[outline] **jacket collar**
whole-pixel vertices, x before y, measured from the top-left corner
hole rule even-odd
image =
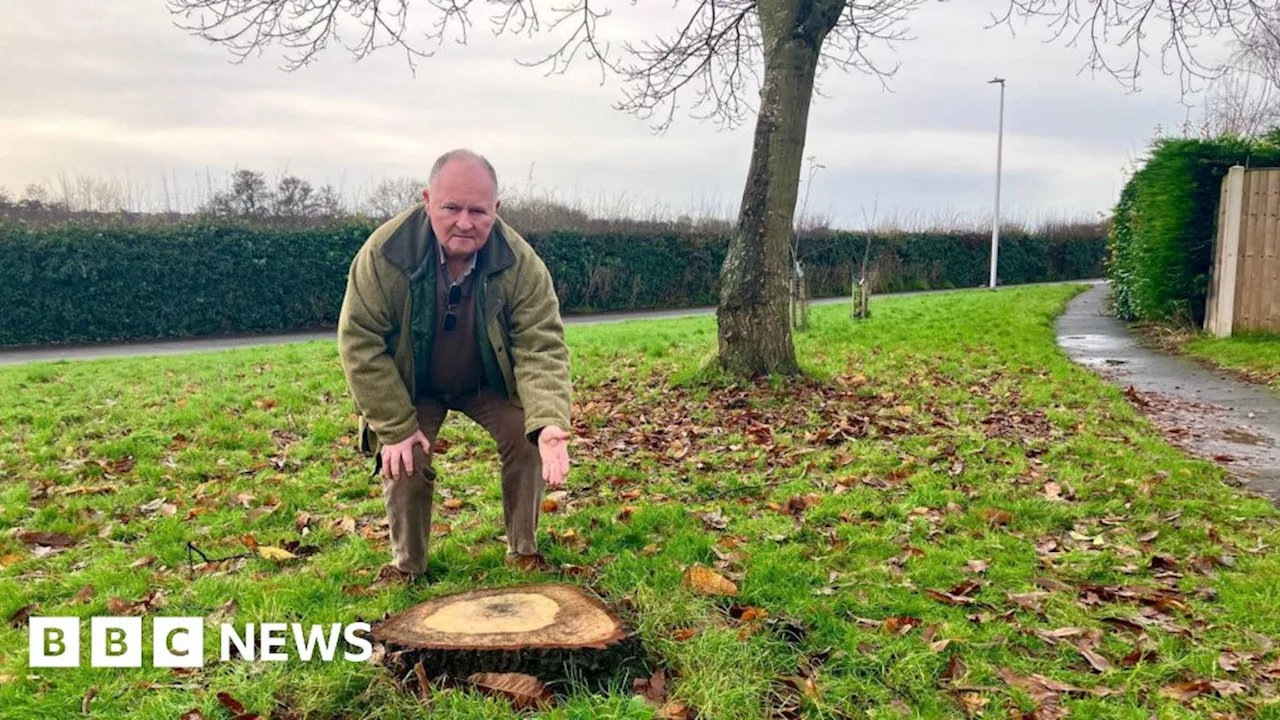
[[[423,203],[419,202],[416,206],[405,212],[399,225],[384,246],[383,253],[390,262],[415,279],[425,272],[435,272],[435,264],[439,258],[438,242],[430,223]],[[476,255],[476,271],[485,275],[494,275],[515,265],[515,256],[506,235],[506,225],[499,215],[495,220],[488,239]]]

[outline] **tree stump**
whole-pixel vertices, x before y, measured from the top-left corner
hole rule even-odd
[[[602,602],[572,585],[542,584],[476,590],[432,599],[373,625],[372,637],[386,646],[386,662],[392,671],[412,684],[421,684],[421,677],[465,679],[475,673],[525,673],[550,684],[571,679],[598,686],[618,681],[629,687],[633,678],[645,672],[644,653],[637,636],[627,631],[619,617]],[[422,673],[413,669],[421,662]]]

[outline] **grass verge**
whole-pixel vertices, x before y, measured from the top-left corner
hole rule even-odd
[[[712,317],[573,328],[576,445],[569,494],[543,520],[539,538],[561,581],[589,585],[632,617],[655,664],[671,677],[664,715],[712,718],[807,717],[1147,717],[1273,716],[1279,666],[1272,645],[1280,629],[1277,512],[1269,503],[1226,486],[1218,467],[1179,454],[1106,383],[1068,362],[1055,345],[1052,321],[1079,287],[1052,286],[877,299],[872,320],[851,322],[844,306],[817,307],[796,345],[816,379],[737,382],[698,370],[716,340]],[[331,342],[186,356],[29,365],[0,369],[0,614],[12,621],[0,631],[0,717],[63,718],[79,712],[91,687],[93,715],[128,718],[231,717],[216,695],[227,692],[252,713],[281,718],[506,718],[518,715],[502,702],[465,690],[441,690],[426,709],[371,663],[217,661],[218,634],[206,632],[207,665],[200,669],[29,669],[24,615],[182,614],[235,623],[371,621],[437,594],[547,578],[505,567],[495,446],[475,424],[453,415],[442,433],[437,492],[461,502],[437,503],[431,561],[436,582],[410,591],[368,588],[387,551],[380,487],[351,445],[355,425]],[[649,718],[659,709],[625,688],[604,696],[569,687],[549,718]],[[737,584],[736,596],[700,595],[682,581],[691,566],[711,568]],[[253,546],[289,547],[302,557],[280,561],[259,556]],[[212,557],[248,556],[188,567],[188,542]]]

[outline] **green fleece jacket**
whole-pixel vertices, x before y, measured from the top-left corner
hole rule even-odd
[[[338,345],[341,364],[360,417],[360,450],[376,453],[381,445],[401,442],[418,429],[414,400],[427,385],[434,329],[437,241],[421,202],[378,227],[361,247],[350,265],[346,291],[338,322]],[[571,395],[569,357],[557,298],[549,270],[528,243],[499,217],[477,257],[474,299],[480,354],[488,384],[525,411],[525,431],[532,441],[540,429],[551,424],[569,430]]]

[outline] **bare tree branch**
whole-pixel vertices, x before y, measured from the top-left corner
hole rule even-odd
[[[1264,20],[1275,17],[1276,5],[1264,5],[1255,0],[1010,0],[1004,13],[992,18],[991,26],[1006,25],[1012,30],[1014,19],[1043,21],[1051,31],[1050,42],[1066,38],[1068,47],[1087,43],[1089,53],[1081,70],[1102,71],[1136,89],[1143,65],[1149,54],[1144,42],[1151,33],[1162,32],[1167,35],[1160,45],[1161,68],[1168,74],[1171,63],[1176,65],[1183,94],[1192,92],[1193,81],[1220,79],[1230,66],[1226,60],[1210,60],[1200,47],[1200,41],[1225,35],[1237,42],[1269,40],[1274,43],[1279,37],[1274,26],[1267,28]],[[1118,60],[1112,56],[1120,52],[1126,59]]]

